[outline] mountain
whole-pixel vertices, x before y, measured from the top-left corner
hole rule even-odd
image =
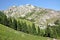
[[[30,4],[26,4],[26,5],[17,6],[13,6],[9,8],[6,10],[4,10],[4,12],[8,18],[9,17],[20,18],[21,17],[34,22],[36,25],[41,27],[46,28],[47,24],[53,26],[51,25],[55,25],[54,22],[58,19],[60,18],[60,11],[58,11],[50,9],[43,8],[35,6]]]

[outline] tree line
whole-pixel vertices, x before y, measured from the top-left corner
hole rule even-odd
[[[0,24],[2,24],[11,28],[15,30],[24,32],[30,34],[36,35],[40,36],[47,37],[55,38],[60,37],[60,30],[59,32],[60,28],[60,20],[58,20],[55,22],[55,26],[53,26],[47,25],[47,28],[44,30],[40,29],[39,25],[38,27],[37,25],[37,30],[35,24],[33,22],[31,26],[30,23],[28,26],[27,24],[28,20],[27,22],[18,20],[14,18],[9,17],[11,18],[7,18],[5,14],[2,12],[0,12]],[[22,18],[22,20],[23,20],[23,19]]]
[[[27,25],[26,21],[25,23],[24,21],[22,18],[23,21],[22,21],[18,20],[17,22],[17,19],[10,17],[8,19],[4,13],[0,11],[0,24],[2,24],[9,27],[18,31],[21,31],[26,33],[35,34],[36,32],[35,24],[33,22],[32,25]]]

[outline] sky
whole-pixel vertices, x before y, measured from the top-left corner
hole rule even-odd
[[[51,9],[58,10],[60,10],[60,0],[0,0],[0,10],[4,10],[14,5],[18,6],[22,5],[31,4],[39,7]]]

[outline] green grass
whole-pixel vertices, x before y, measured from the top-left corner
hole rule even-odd
[[[48,39],[53,40],[50,38],[44,37],[36,36],[28,34],[14,30],[10,28],[0,24],[0,40],[47,40]]]

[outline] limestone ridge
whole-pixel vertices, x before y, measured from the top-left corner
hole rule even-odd
[[[26,5],[17,6],[13,6],[9,8],[6,10],[4,10],[4,14],[5,13],[7,17],[12,17],[16,18],[21,17],[26,17],[26,19],[30,20],[34,20],[34,22],[37,26],[38,25],[42,27],[43,25],[44,29],[47,24],[52,26],[53,24],[54,26],[54,21],[55,21],[60,18],[60,11],[56,11],[51,9],[42,8],[35,6],[34,6],[30,4],[26,4]]]
[[[8,15],[13,17],[18,15],[19,16],[24,15],[25,15],[29,12],[32,12],[32,9],[33,11],[35,7],[33,5],[27,4],[26,5],[22,5],[17,7],[18,6],[13,6],[3,12],[6,12],[7,16],[8,16]],[[16,14],[17,14],[17,15],[16,15]]]

